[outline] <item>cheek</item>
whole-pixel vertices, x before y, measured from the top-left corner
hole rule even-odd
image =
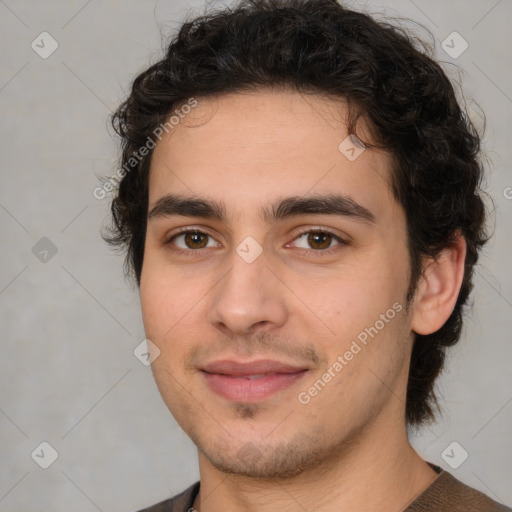
[[[159,354],[152,364],[153,376],[163,398],[168,407],[174,409],[179,403],[178,399],[180,383],[184,381],[182,362],[185,348],[179,340],[184,338],[178,331],[182,326],[180,321],[186,313],[186,309],[182,299],[173,292],[174,288],[169,285],[169,276],[164,275],[154,267],[147,267],[141,275],[140,292],[140,297],[143,320],[146,337],[158,347]]]
[[[140,297],[143,321],[146,337],[158,346],[161,352],[161,356],[166,356],[167,348],[169,343],[179,326],[179,320],[185,315],[183,299],[179,300],[176,293],[172,292],[172,287],[167,284],[167,279],[160,275],[151,275],[148,273],[141,279],[140,292]]]
[[[165,289],[154,279],[152,274],[147,272],[143,272],[141,277],[140,288],[140,296],[142,315],[147,338],[155,340],[160,337],[160,332],[163,328],[162,323],[166,316],[165,312],[169,310],[174,310],[173,305],[168,303],[168,298],[165,293]]]
[[[155,368],[163,370],[172,369],[172,374],[177,375],[183,372],[183,361],[206,326],[202,319],[206,318],[205,310],[205,297],[208,291],[207,279],[195,278],[178,271],[167,264],[154,264],[148,259],[148,266],[142,271],[140,287],[140,297],[143,321],[146,335],[160,350],[160,354],[155,363]],[[160,372],[161,377],[166,381],[171,378]]]
[[[337,376],[329,386],[333,394],[337,395],[347,386],[354,390],[361,387],[361,393],[369,385],[368,378],[372,377],[369,368],[373,368],[379,374],[385,375],[389,373],[392,360],[400,360],[403,332],[406,320],[404,316],[405,304],[403,297],[407,287],[407,277],[398,259],[403,255],[397,255],[394,262],[383,253],[372,258],[362,259],[349,266],[341,268],[330,276],[316,277],[314,281],[298,279],[293,288],[298,297],[303,297],[308,309],[303,313],[314,320],[304,327],[310,331],[310,335],[322,348],[327,357],[327,369],[332,366],[339,356],[343,358],[343,370],[335,372]]]
[[[397,301],[402,302],[402,296],[405,291],[405,282],[396,272],[390,263],[381,261],[379,266],[375,261],[367,264],[363,262],[337,269],[337,271],[311,280],[297,277],[292,286],[297,297],[301,298],[315,316],[326,324],[332,330],[331,335],[336,336],[360,330],[379,319],[379,315],[386,312]]]
[[[154,255],[150,252],[144,262],[140,284],[140,297],[142,313],[146,335],[160,341],[187,313],[198,300],[198,284],[186,279],[162,258]]]

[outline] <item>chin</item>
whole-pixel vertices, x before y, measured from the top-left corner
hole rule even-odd
[[[199,450],[212,466],[223,473],[264,480],[287,479],[295,477],[307,470],[315,468],[325,462],[332,447],[319,447],[317,438],[307,436],[303,434],[298,434],[292,440],[275,445],[266,444],[262,441],[246,442],[234,443],[232,439],[215,445],[204,446],[194,441]]]

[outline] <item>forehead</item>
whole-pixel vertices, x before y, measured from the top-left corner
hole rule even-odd
[[[211,98],[196,98],[197,104],[157,144],[153,153],[150,171],[149,204],[151,209],[161,197],[171,193],[189,197],[194,196],[213,199],[224,204],[228,216],[245,216],[251,209],[264,221],[264,205],[275,203],[276,198],[332,194],[342,194],[380,215],[386,210],[395,207],[389,183],[392,157],[382,150],[366,149],[357,156],[358,149],[348,137],[346,124],[348,109],[345,101],[315,94],[303,94],[289,90],[264,90],[227,94]],[[369,136],[363,121],[358,124],[358,135]]]

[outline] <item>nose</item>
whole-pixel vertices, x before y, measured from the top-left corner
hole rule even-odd
[[[255,261],[248,263],[234,251],[231,261],[231,268],[212,292],[212,298],[208,313],[208,320],[216,328],[222,331],[224,335],[249,335],[264,330],[273,330],[280,327],[286,322],[288,311],[284,298],[285,291],[283,285],[267,265],[268,262],[264,251]]]

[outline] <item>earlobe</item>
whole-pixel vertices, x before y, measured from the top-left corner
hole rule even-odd
[[[444,249],[435,260],[431,258],[426,262],[423,273],[417,288],[415,296],[411,329],[418,334],[425,335],[433,333],[440,329],[449,318],[455,306],[464,276],[464,267],[466,252],[466,243],[464,237],[457,230],[455,243]]]

